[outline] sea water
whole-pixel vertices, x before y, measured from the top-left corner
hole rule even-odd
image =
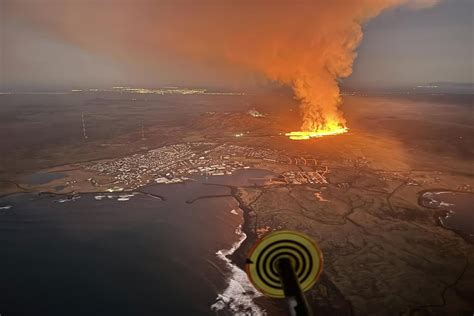
[[[6,209],[0,210],[0,248],[2,252],[0,263],[0,313],[7,315],[27,314],[46,315],[95,315],[102,314],[125,315],[202,315],[228,314],[245,311],[254,314],[265,313],[253,301],[255,294],[244,272],[235,266],[226,256],[234,252],[246,237],[240,228],[243,221],[242,211],[226,186],[204,184],[211,183],[227,185],[252,185],[253,180],[271,176],[270,172],[258,170],[242,170],[232,176],[201,178],[196,181],[179,184],[147,186],[123,201],[116,197],[95,199],[99,194],[83,194],[80,198],[58,203],[58,197],[42,197],[35,194],[15,194],[0,199],[0,205],[11,205]]]

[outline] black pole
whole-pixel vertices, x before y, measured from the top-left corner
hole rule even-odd
[[[308,316],[312,315],[304,295],[301,289],[293,267],[289,258],[284,257],[277,261],[277,267],[279,274],[280,279],[282,283],[284,292],[288,305],[290,311],[290,315],[295,316]]]

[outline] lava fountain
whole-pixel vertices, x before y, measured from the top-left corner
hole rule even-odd
[[[295,97],[300,103],[300,111],[303,122],[300,130],[284,134],[293,140],[302,140],[346,133],[348,130],[345,119],[342,112],[339,107],[342,103],[339,87],[336,80],[332,79],[333,74],[327,72],[327,70],[322,70],[317,75],[307,76],[292,83]],[[338,75],[340,77],[346,77],[351,73],[352,63],[352,59],[348,58],[346,67],[342,68]]]
[[[349,128],[345,127],[341,127],[337,128],[324,130],[310,131],[297,131],[286,133],[284,134],[287,136],[292,140],[308,140],[312,138],[317,138],[326,136],[342,134],[347,132]]]
[[[308,140],[312,138],[318,138],[326,136],[337,135],[345,133],[350,129],[345,125],[345,121],[341,115],[339,118],[335,118],[331,120],[326,123],[318,123],[318,121],[311,121],[305,120],[301,131],[296,131],[285,133],[285,136],[288,136],[292,140]]]

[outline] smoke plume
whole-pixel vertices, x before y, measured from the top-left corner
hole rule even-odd
[[[163,59],[172,56],[178,56],[197,63],[206,63],[218,68],[234,67],[264,74],[267,78],[292,86],[295,98],[301,103],[302,131],[328,130],[343,127],[346,123],[339,109],[341,101],[338,79],[350,76],[357,48],[363,36],[362,25],[385,10],[402,5],[420,7],[432,5],[436,0],[279,0],[233,1],[227,0],[189,1],[161,1],[131,0],[113,1],[45,0],[41,1],[21,0],[6,0],[5,6],[8,11],[27,21],[45,29],[63,40],[89,50],[129,62],[149,64],[152,68],[157,58]]]

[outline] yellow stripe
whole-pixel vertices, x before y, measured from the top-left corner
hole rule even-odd
[[[300,267],[299,271],[295,271],[297,275],[301,274],[300,279],[310,270],[307,277],[303,280],[300,280],[300,285],[303,291],[307,291],[313,286],[322,270],[323,260],[322,254],[315,242],[305,235],[301,233],[290,231],[277,231],[266,235],[258,241],[251,251],[248,257],[252,263],[247,263],[246,270],[253,285],[265,295],[273,297],[284,297],[283,290],[273,288],[272,286],[276,287],[281,286],[280,282],[276,283],[268,278],[268,274],[277,280],[278,276],[271,272],[271,258],[276,258],[279,256],[286,256],[282,253],[288,252],[294,254],[298,260],[306,261],[307,270],[301,271],[304,262],[300,262]],[[309,266],[309,258],[304,250],[299,246],[292,243],[290,241],[298,242],[307,250],[313,261],[313,265]],[[257,268],[257,263],[260,256],[266,255],[267,259],[267,266],[263,266],[263,256]],[[262,280],[258,274],[258,269],[261,269],[262,276],[266,280]],[[288,247],[280,250],[274,252],[277,247]],[[298,249],[303,255],[302,259],[295,249]],[[271,246],[263,253],[261,252],[269,245]],[[272,243],[281,242],[273,246]],[[267,285],[264,281],[270,284],[271,286]],[[296,266],[295,261],[292,266]]]

